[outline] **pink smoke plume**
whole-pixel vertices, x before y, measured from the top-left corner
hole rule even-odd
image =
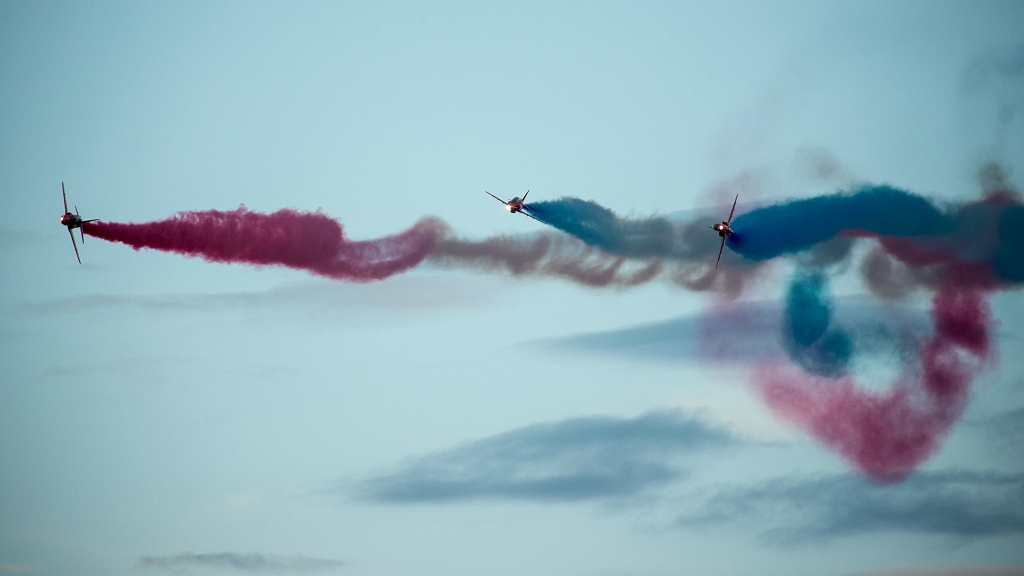
[[[851,462],[869,477],[881,482],[896,482],[906,477],[938,447],[966,406],[972,381],[993,355],[989,335],[994,323],[983,291],[942,288],[933,298],[934,333],[921,349],[916,373],[904,374],[885,394],[860,389],[851,375],[837,380],[809,375],[795,367],[782,366],[779,362],[768,363],[755,370],[754,384],[759,388],[768,405],[776,414],[793,422]]]
[[[267,214],[250,211],[243,206],[233,211],[216,211],[182,212],[168,219],[145,223],[94,222],[83,224],[84,233],[109,241],[123,243],[137,250],[146,248],[171,252],[215,262],[248,264],[260,266],[279,265],[305,270],[329,278],[359,282],[379,280],[407,270],[419,264],[432,249],[444,225],[435,219],[425,217],[403,233],[367,241],[353,241],[345,238],[341,224],[322,212],[302,212],[286,209]]]

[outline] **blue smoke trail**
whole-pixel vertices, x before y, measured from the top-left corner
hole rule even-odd
[[[830,377],[837,377],[845,375],[853,353],[853,343],[849,335],[841,329],[830,329],[831,312],[826,276],[820,271],[799,271],[794,277],[787,294],[784,327],[784,340],[788,356],[808,372]]]
[[[616,255],[638,258],[673,256],[674,251],[674,227],[667,218],[655,217],[636,220],[621,218],[610,210],[594,202],[570,197],[552,201],[545,201],[528,204],[526,210],[550,225],[576,237],[586,243]]]
[[[887,186],[864,187],[853,194],[839,193],[769,206],[739,215],[733,220],[732,229],[736,232],[726,243],[731,248],[751,260],[763,260],[803,250],[833,237],[840,232],[859,229],[881,235],[894,236],[925,236],[953,232],[954,220],[941,212],[925,198]]]
[[[972,264],[990,267],[992,273],[976,270],[957,280],[955,272],[943,275],[955,283],[984,283],[980,276],[999,282],[1024,283],[1024,208],[1019,199],[1007,193],[994,194],[981,201],[941,209],[925,198],[890,186],[881,185],[778,204],[740,214],[732,222],[734,233],[727,241],[727,245],[751,264],[807,250],[844,233],[899,239],[902,245],[890,243],[884,247],[909,266]],[[705,262],[718,248],[717,238],[706,229],[709,223],[675,223],[664,217],[623,218],[595,202],[568,197],[557,200],[532,203],[525,206],[525,210],[551,225],[609,254],[630,258],[664,258],[682,262]],[[844,260],[850,252],[846,251],[836,256]]]
[[[943,212],[926,198],[888,186],[866,186],[852,193],[839,193],[764,207],[736,216],[731,227],[736,233],[727,240],[728,247],[750,260],[759,261],[806,250],[845,231],[908,239],[913,245],[933,251],[940,264],[957,261],[991,265],[995,278],[1010,282],[1024,282],[1024,207],[1015,199],[1000,197],[956,207]]]
[[[1003,212],[998,225],[999,248],[993,261],[993,266],[999,276],[1011,282],[1024,282],[1024,206],[1008,206]]]

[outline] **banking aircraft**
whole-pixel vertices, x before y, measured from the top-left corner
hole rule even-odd
[[[730,227],[738,198],[738,194],[737,194],[729,216],[727,220],[710,227],[718,232],[719,235],[722,239],[718,256],[716,263],[716,270],[719,264],[726,240],[730,236],[734,233]]]
[[[503,200],[489,192],[485,192],[506,206],[506,209],[513,213],[520,213],[536,220],[539,222],[546,224],[547,223],[528,213],[529,207],[525,204],[525,200],[530,190],[521,198],[517,197],[513,197],[510,201]]]
[[[98,219],[83,220],[78,213],[77,205],[73,214],[68,208],[66,197],[66,193],[64,189],[64,184],[62,181],[62,194],[64,203],[65,213],[60,219],[61,224],[67,227],[70,235],[79,265],[81,262],[79,254],[72,230],[75,228],[80,228],[81,237],[84,245],[84,231],[82,227],[84,223],[97,221]]]

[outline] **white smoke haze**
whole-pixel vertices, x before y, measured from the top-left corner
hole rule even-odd
[[[343,561],[302,556],[289,556],[267,555],[260,553],[238,553],[232,552],[210,553],[184,553],[168,556],[141,556],[137,563],[137,568],[146,568],[168,570],[177,573],[191,568],[208,569],[225,569],[256,574],[310,574],[335,570],[345,565]]]

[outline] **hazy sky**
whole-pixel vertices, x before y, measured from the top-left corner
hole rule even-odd
[[[890,184],[948,203],[979,198],[982,166],[995,162],[1013,188],[1024,186],[1024,3],[677,3],[66,3],[1,1],[0,24],[0,572],[74,576],[135,574],[642,575],[1024,574],[1024,307],[1019,289],[992,295],[999,355],[974,386],[969,407],[939,451],[903,483],[878,485],[789,423],[777,420],[749,385],[753,356],[777,344],[775,327],[751,326],[728,355],[707,356],[702,328],[722,299],[658,281],[628,290],[587,288],[554,279],[521,278],[427,265],[379,283],[348,285],[289,269],[217,264],[87,239],[78,265],[60,219],[60,182],[84,218],[140,222],[203,209],[324,210],[355,240],[396,233],[426,214],[440,217],[465,238],[537,232],[540,223],[508,213],[483,193],[593,199],[625,216],[721,211],[740,193],[740,211],[777,200],[827,193],[861,182]],[[929,330],[925,292],[890,303],[871,298],[853,270],[836,280],[837,318]],[[775,314],[793,263],[782,259],[739,302]],[[879,359],[854,366],[865,385],[883,390],[899,368]]]

